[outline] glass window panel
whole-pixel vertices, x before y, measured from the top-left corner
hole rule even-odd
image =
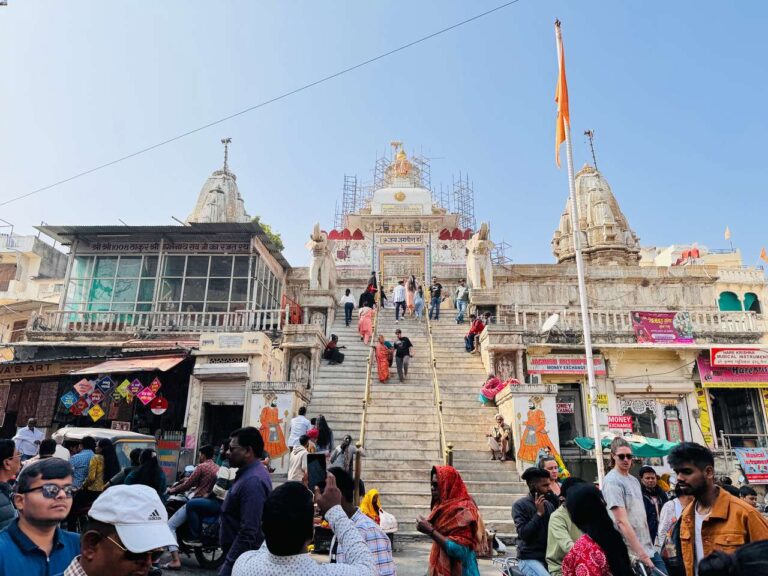
[[[205,298],[206,282],[206,278],[186,278],[185,281],[183,295],[183,299],[185,302],[190,301],[197,301],[202,302]]]
[[[138,279],[129,279],[127,280],[117,280],[115,284],[114,295],[114,302],[135,302],[138,286]]]
[[[210,277],[227,277],[231,276],[232,270],[232,256],[211,256],[211,264]]]
[[[94,257],[80,256],[74,259],[71,276],[74,278],[84,278],[91,277],[93,270]]]
[[[204,307],[203,302],[183,302],[182,305],[182,312],[202,312]]]
[[[109,303],[90,302],[88,305],[88,311],[108,311],[110,307]],[[95,320],[97,318],[92,318]],[[105,317],[101,319],[106,319]]]
[[[248,266],[249,256],[235,256],[234,261],[233,276],[238,277],[248,277]]]
[[[141,277],[155,277],[157,272],[158,256],[144,256],[141,272]]]
[[[119,303],[117,304],[113,304],[112,307],[112,311],[131,311],[131,313],[134,309],[135,304],[133,303]]]
[[[234,279],[232,285],[231,300],[238,301],[244,301],[247,299],[247,295],[248,279]]]
[[[136,310],[142,312],[147,312],[151,311],[152,304],[150,303],[141,303],[136,305]]]
[[[165,261],[164,276],[174,276],[178,277],[183,276],[184,272],[185,260],[185,256],[168,256]]]
[[[182,280],[179,278],[163,278],[161,282],[160,291],[158,298],[159,301],[163,302],[180,301]]]
[[[206,302],[206,312],[227,312],[228,306],[228,302]]]
[[[131,257],[121,256],[119,263],[117,273],[117,278],[135,278],[139,277],[140,273],[142,258],[140,257]]]
[[[137,300],[141,302],[151,302],[153,298],[155,283],[155,279],[149,280],[141,280],[139,285],[138,296]]]
[[[66,299],[66,302],[81,302],[86,299],[85,296],[90,280],[74,278],[69,281]]]
[[[188,256],[187,262],[186,277],[208,277],[208,264],[209,256]]]
[[[208,301],[229,301],[230,278],[223,279],[215,278],[211,278],[208,283],[207,298]]]
[[[117,257],[100,257],[97,258],[95,268],[94,277],[101,278],[114,278],[117,265]]]
[[[230,311],[232,312],[239,311],[243,311],[247,309],[247,307],[246,302],[231,302],[230,305]]]
[[[111,302],[114,289],[114,280],[93,279],[88,296],[88,302],[98,303]]]
[[[162,302],[158,303],[158,308],[157,306],[158,311],[165,312],[178,312],[180,303],[178,302],[173,302],[167,301],[169,302]]]

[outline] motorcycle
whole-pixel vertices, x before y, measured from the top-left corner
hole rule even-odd
[[[219,544],[219,532],[220,522],[218,516],[203,517],[200,538],[202,546],[198,547],[189,546],[183,542],[190,539],[187,522],[176,530],[179,553],[189,557],[194,556],[201,568],[210,569],[218,569],[226,558]],[[188,502],[193,491],[183,494],[176,494],[169,497],[166,504],[166,508],[169,518],[177,511]]]

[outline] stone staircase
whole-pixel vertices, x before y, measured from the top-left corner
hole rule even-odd
[[[483,406],[478,399],[479,391],[487,376],[480,355],[466,353],[464,346],[464,337],[469,327],[468,322],[458,325],[454,322],[455,311],[446,310],[440,321],[431,321],[437,371],[443,405],[443,418],[447,441],[453,445],[454,465],[463,477],[471,495],[475,498],[487,527],[495,529],[501,536],[508,537],[515,533],[511,510],[513,502],[527,493],[527,488],[521,480],[513,462],[491,461],[485,435],[494,423],[496,408]]]
[[[339,345],[346,348],[340,351],[345,354],[344,363],[337,365],[329,365],[327,360],[321,360],[321,364],[313,383],[312,398],[308,408],[308,419],[323,414],[334,434],[334,441],[337,446],[346,434],[350,434],[356,443],[359,435],[369,347],[363,344],[357,331],[357,321],[355,316],[349,328],[344,325],[344,311],[340,307],[336,312],[336,318],[329,332],[339,336]]]
[[[395,361],[390,369],[390,380],[386,383],[379,383],[375,366],[373,371],[371,402],[368,409],[363,476],[367,487],[374,487],[380,491],[383,508],[394,515],[398,521],[400,534],[415,534],[415,520],[418,515],[428,515],[430,508],[430,471],[433,465],[442,464],[437,418],[434,399],[426,324],[410,319],[395,324],[393,309],[384,309],[378,321],[378,332],[391,342],[396,339],[394,332],[398,328],[411,340],[413,347],[408,376],[404,383],[399,383]]]

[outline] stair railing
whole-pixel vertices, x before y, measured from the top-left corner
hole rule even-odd
[[[432,378],[434,397],[437,415],[440,445],[444,464],[449,466],[453,466],[453,445],[447,442],[444,426],[443,417],[443,406],[437,374],[437,360],[435,355],[433,339],[432,325],[428,312],[426,315],[427,330],[430,352],[430,356],[432,372]]]
[[[359,439],[356,444],[357,452],[355,456],[354,477],[354,505],[359,505],[361,495],[359,490],[361,473],[361,449],[364,449],[365,437],[367,418],[367,409],[370,401],[372,382],[372,368],[375,355],[375,342],[377,337],[378,321],[381,310],[377,305],[374,318],[369,352],[367,362],[366,376],[362,409]],[[375,297],[378,304],[378,292]]]

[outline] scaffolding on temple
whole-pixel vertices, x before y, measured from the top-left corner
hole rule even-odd
[[[503,240],[499,243],[496,243],[494,246],[491,259],[493,264],[502,266],[507,265],[512,263],[512,259],[508,255],[512,248],[511,244]]]
[[[443,209],[448,213],[451,213],[450,198],[451,195],[447,187],[440,183],[438,188],[437,185],[432,192],[433,202],[439,207]]]
[[[419,178],[421,187],[431,191],[431,166],[429,158],[420,154],[418,155],[413,155],[411,158],[412,163],[419,169]]]
[[[453,212],[459,214],[459,226],[463,229],[470,229],[474,231],[476,227],[474,204],[474,193],[472,184],[469,180],[468,175],[459,173],[458,179],[453,178]]]
[[[392,161],[385,155],[383,156],[377,156],[374,167],[373,190],[384,188],[386,185],[386,175],[388,167],[391,165]]]
[[[336,207],[334,221],[334,228],[341,229],[345,227],[345,217],[349,214],[356,213],[362,205],[361,188],[358,183],[358,179],[356,175],[345,175],[344,180],[343,194],[341,207],[337,202]]]

